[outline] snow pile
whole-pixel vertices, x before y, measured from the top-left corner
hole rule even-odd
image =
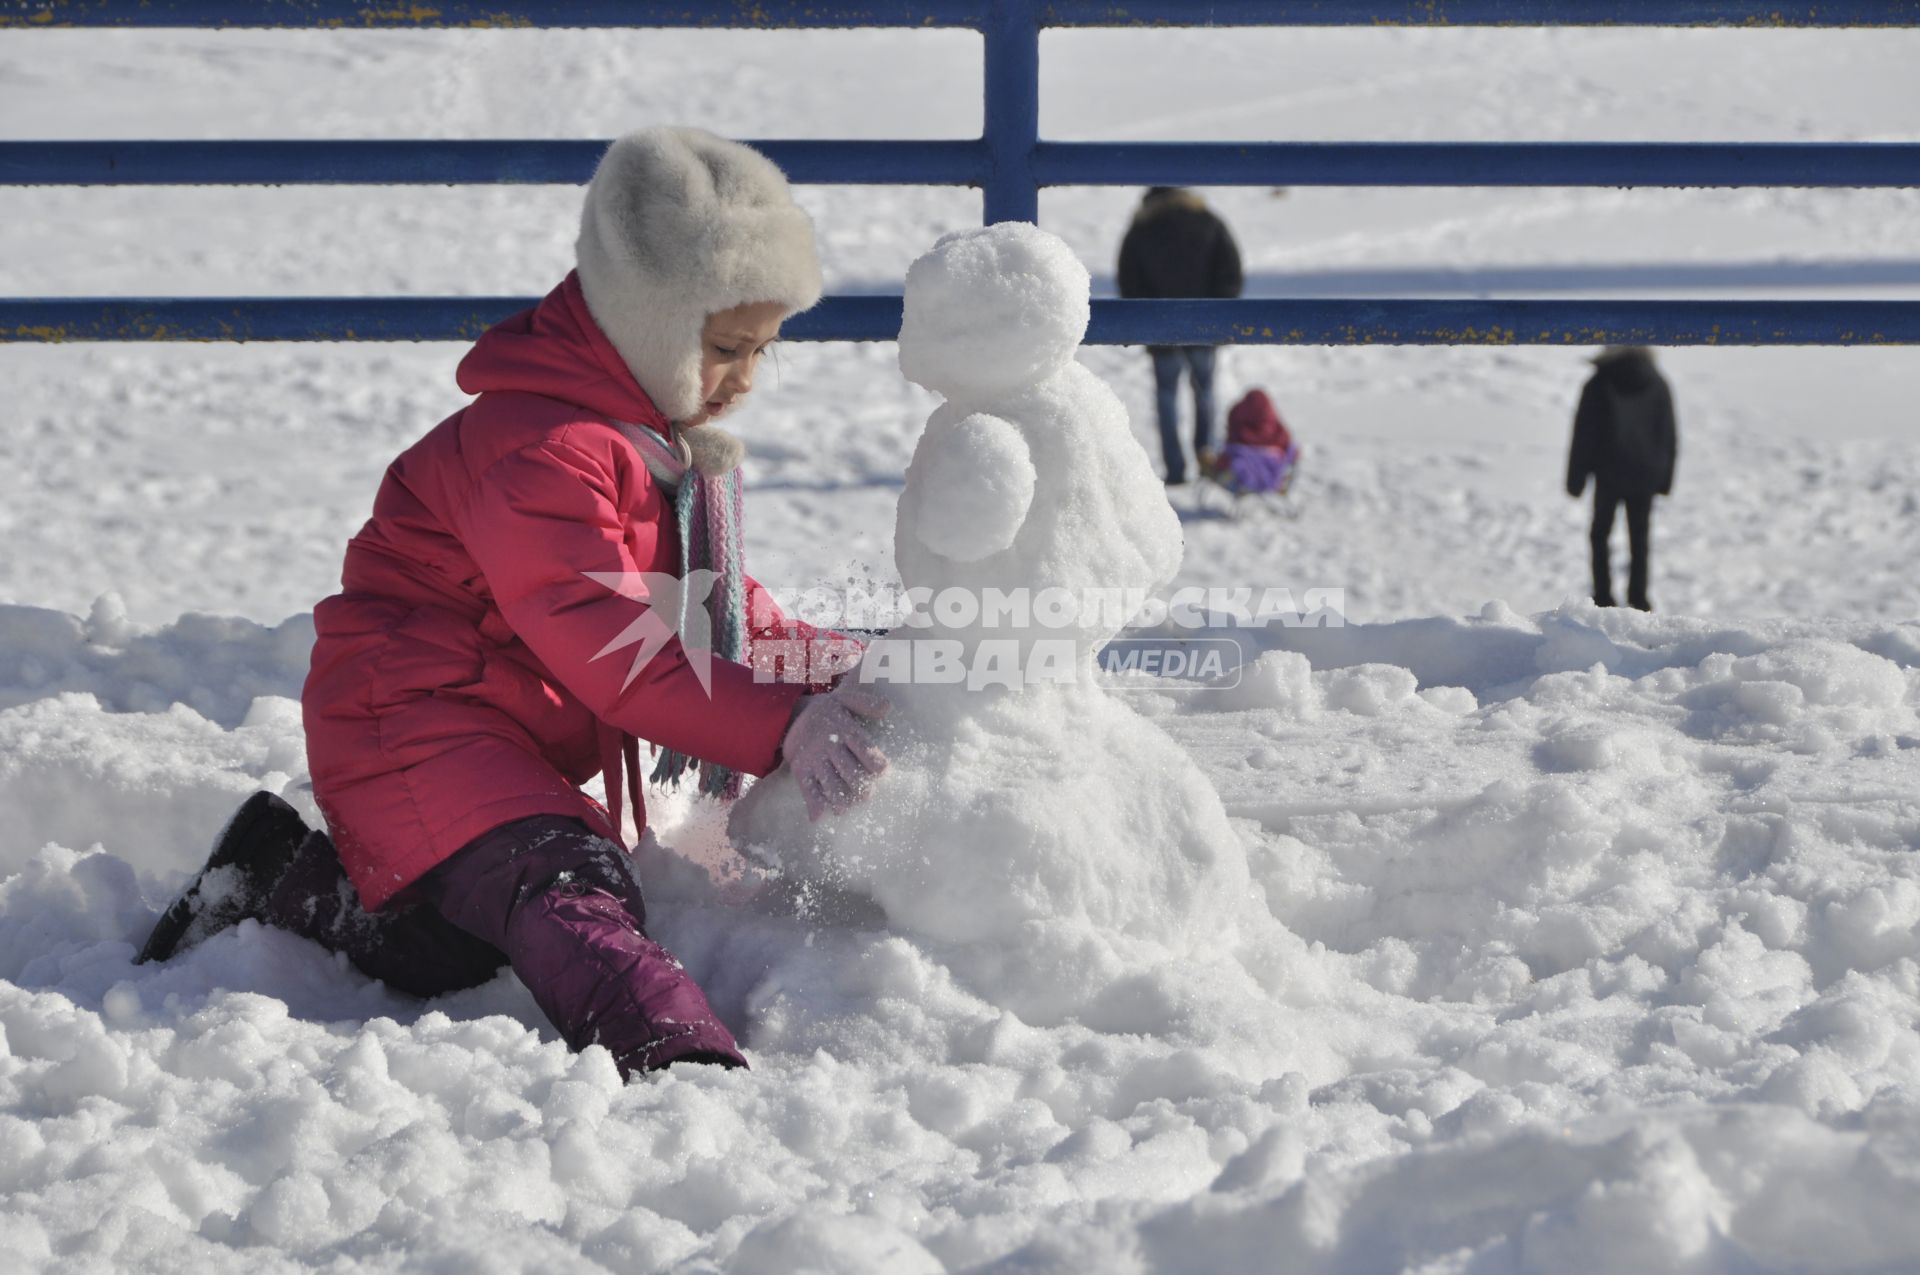
[[[1171,960],[1226,959],[1249,898],[1243,853],[1214,793],[1190,758],[1153,725],[1098,689],[1067,687],[975,696],[977,704],[961,713],[950,697],[911,687],[892,690],[896,707],[878,736],[891,761],[871,801],[846,815],[809,825],[785,783],[769,782],[741,804],[730,828],[743,853],[774,860],[788,875],[872,899],[891,928],[928,946],[972,988],[1031,1022],[1055,1023],[1068,1016],[1135,1021],[1131,999],[1159,983]]]
[[[119,712],[158,712],[178,703],[230,728],[244,718],[258,695],[285,691],[290,679],[295,690],[304,678],[313,637],[312,616],[303,613],[270,628],[237,617],[185,614],[158,632],[145,632],[130,622],[124,605],[116,593],[99,596],[85,621],[51,609],[0,605],[0,707],[10,707],[57,694],[87,693]]]
[[[143,630],[128,622],[115,595],[99,598],[87,620],[35,607],[0,606],[0,736],[0,808],[8,812],[9,837],[0,847],[0,873],[16,871],[47,842],[82,848],[137,832],[145,841],[138,860],[149,869],[187,870],[203,861],[209,840],[240,798],[262,785],[280,789],[306,770],[298,696],[313,638],[311,615],[296,616],[270,628],[239,618],[187,615],[158,630]]]
[[[1337,1174],[1303,1177],[1299,1140],[1277,1130],[1230,1163],[1210,1190],[1191,1202],[1148,1216],[1128,1235],[1089,1227],[1041,1241],[1002,1265],[1005,1270],[1092,1269],[1122,1273],[1171,1270],[1268,1271],[1283,1275],[1405,1270],[1515,1270],[1551,1275],[1638,1275],[1647,1272],[1904,1270],[1920,1247],[1920,1223],[1911,1206],[1915,1184],[1911,1171],[1893,1167],[1909,1157],[1917,1110],[1905,1099],[1868,1110],[1858,1131],[1839,1132],[1778,1108],[1738,1107],[1637,1120],[1597,1119],[1574,1129],[1535,1128],[1501,1139],[1478,1138]]]
[[[736,861],[716,880],[718,807],[662,797],[665,826],[638,862],[657,934],[688,962],[747,1045],[753,1072],[680,1071],[622,1087],[604,1050],[569,1055],[512,976],[428,1003],[393,994],[301,940],[248,923],[163,966],[131,966],[132,949],[241,790],[261,782],[299,797],[298,730],[294,675],[229,728],[191,711],[105,711],[135,674],[0,710],[5,756],[59,802],[14,787],[8,801],[61,830],[44,846],[10,832],[0,902],[0,1138],[9,1200],[0,1240],[27,1270],[86,1261],[125,1267],[284,1268],[539,1264],[559,1269],[773,1269],[787,1252],[835,1269],[1393,1270],[1890,1270],[1920,1262],[1908,1201],[1920,1162],[1920,814],[1920,627],[1779,622],[1733,627],[1581,608],[1456,626],[1451,661],[1484,671],[1480,689],[1421,685],[1382,657],[1398,638],[1353,625],[1325,668],[1282,650],[1262,658],[1285,703],[1249,703],[1222,692],[1114,692],[1170,734],[1220,788],[1261,899],[1226,960],[1135,961],[1077,1006],[1044,1003],[1050,979],[1073,989],[1075,970],[1007,963],[996,983],[976,961],[1033,901],[1005,888],[997,842],[980,843],[905,922],[795,916],[770,884]],[[264,630],[201,649],[190,627],[123,634],[125,642],[245,663]],[[1095,843],[1115,833],[1056,760],[1030,756]],[[1061,895],[1098,900],[1104,883],[1074,878]]]

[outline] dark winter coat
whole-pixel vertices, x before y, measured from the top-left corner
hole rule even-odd
[[[1243,285],[1242,265],[1236,242],[1223,221],[1193,192],[1180,188],[1154,188],[1143,200],[1121,245],[1118,273],[1119,292],[1122,298],[1231,298],[1240,295]]]
[[[1595,371],[1585,386],[1576,412],[1566,485],[1569,495],[1580,496],[1590,475],[1597,487],[1622,496],[1669,494],[1677,456],[1676,420],[1669,386],[1654,365],[1650,351],[1634,347],[1606,352],[1597,359]]]

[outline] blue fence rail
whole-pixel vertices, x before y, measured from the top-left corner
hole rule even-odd
[[[20,30],[72,27],[320,28],[629,27],[776,28],[969,28],[983,34],[984,125],[980,138],[943,141],[755,141],[799,183],[968,185],[982,189],[985,220],[1038,220],[1039,190],[1056,185],[1182,185],[1814,187],[1920,187],[1920,143],[1059,143],[1038,138],[1039,32],[1048,27],[1319,25],[1547,25],[1837,27],[1920,27],[1920,0],[1805,1],[1795,9],[1721,0],[1138,0],[566,0],[518,8],[487,4],[359,4],[337,0],[0,0],[0,39]],[[1920,344],[1920,301],[1260,300],[1096,303],[1089,340],[1098,343],[1470,344]],[[605,141],[289,141],[0,142],[0,185],[582,183],[589,177]],[[535,298],[432,297],[310,298],[0,298],[0,341],[465,340]],[[898,330],[900,298],[833,296],[786,328],[795,340],[889,340]]]

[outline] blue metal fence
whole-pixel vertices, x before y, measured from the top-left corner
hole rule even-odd
[[[1037,220],[1039,190],[1058,185],[1625,186],[1920,187],[1920,143],[1612,144],[1588,143],[1059,143],[1038,138],[1039,34],[1044,27],[1320,25],[1551,25],[1920,27],[1920,0],[1805,1],[1796,9],[1729,0],[1168,0],[566,0],[515,9],[482,3],[405,4],[318,0],[0,0],[0,38],[32,38],[20,31],[58,27],[468,28],[472,27],[967,28],[983,35],[984,122],[980,138],[948,141],[754,141],[801,184],[950,184],[980,187],[986,220]],[[1467,344],[1920,344],[1920,301],[1254,300],[1096,303],[1088,340],[1097,343]],[[292,141],[0,142],[0,185],[582,183],[589,177],[605,141]],[[0,298],[0,341],[467,340],[534,297],[378,297],[372,298]],[[793,339],[880,340],[898,332],[900,298],[833,296],[786,327]]]

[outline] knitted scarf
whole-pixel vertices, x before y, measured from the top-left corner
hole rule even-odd
[[[748,641],[742,544],[743,484],[738,464],[743,450],[737,439],[708,423],[689,432],[671,426],[671,443],[647,427],[619,422],[622,433],[635,445],[653,478],[672,496],[681,549],[681,579],[703,569],[716,577],[704,604],[711,637],[712,655],[742,664],[748,660]],[[669,749],[660,750],[651,780],[675,787],[689,769],[700,770],[699,790],[709,795],[730,798],[741,794],[742,776],[730,769]],[[682,592],[673,625],[684,646],[699,627],[689,624],[699,604],[692,589]]]

